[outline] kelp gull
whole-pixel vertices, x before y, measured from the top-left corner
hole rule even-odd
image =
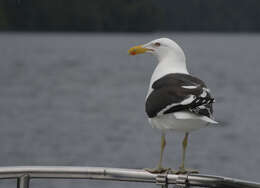
[[[158,60],[158,63],[152,75],[146,99],[145,107],[149,122],[152,126],[162,131],[160,159],[158,166],[154,169],[147,169],[149,172],[158,173],[168,170],[162,167],[162,159],[164,148],[166,144],[165,137],[165,132],[169,130],[184,132],[185,136],[183,140],[183,146],[182,161],[181,165],[176,173],[188,173],[197,172],[197,171],[185,169],[184,166],[185,156],[189,132],[193,131],[211,124],[217,124],[212,115],[213,111],[212,104],[214,100],[211,95],[209,90],[203,81],[196,77],[189,74],[186,67],[185,54],[179,45],[173,41],[167,38],[160,38],[143,45],[136,46],[128,50],[130,55],[134,55],[144,53],[150,53],[156,56]]]

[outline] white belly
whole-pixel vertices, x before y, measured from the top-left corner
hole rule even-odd
[[[164,131],[170,130],[184,132],[189,132],[194,131],[203,127],[205,127],[210,123],[207,121],[205,121],[205,118],[189,112],[177,112],[173,113],[159,116],[153,118],[149,118],[149,122],[152,126],[153,127],[161,130]]]

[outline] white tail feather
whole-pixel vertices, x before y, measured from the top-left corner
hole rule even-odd
[[[218,124],[218,122],[206,116],[199,116],[192,113],[186,112],[175,112],[174,115],[176,119],[200,119],[206,122],[213,124]]]

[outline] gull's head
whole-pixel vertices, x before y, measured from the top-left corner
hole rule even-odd
[[[131,55],[135,55],[145,53],[150,53],[156,56],[158,59],[160,61],[166,58],[169,58],[176,61],[181,61],[185,62],[185,56],[183,51],[179,45],[177,43],[170,39],[166,38],[160,38],[139,46],[135,46],[129,49],[128,52]]]

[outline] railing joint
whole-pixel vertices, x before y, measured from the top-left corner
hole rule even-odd
[[[176,183],[177,187],[188,188],[190,187],[189,179],[188,178],[189,174],[182,174],[184,175],[179,175],[176,181]]]
[[[168,174],[158,174],[156,177],[156,185],[159,185],[163,188],[168,188],[168,177],[167,179]]]

